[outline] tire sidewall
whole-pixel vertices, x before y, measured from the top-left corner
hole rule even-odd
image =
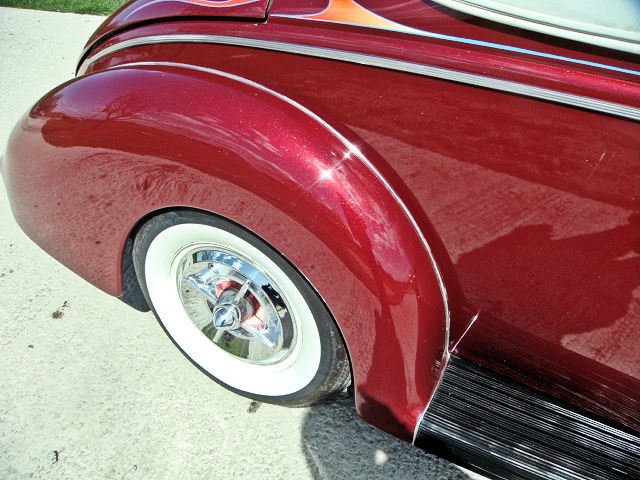
[[[348,361],[344,344],[329,312],[319,296],[300,272],[272,247],[247,229],[227,220],[213,215],[189,211],[161,213],[148,221],[139,229],[134,242],[133,259],[136,272],[141,288],[147,301],[163,329],[184,355],[205,374],[229,390],[252,399],[269,403],[292,406],[304,406],[312,404],[346,386],[349,378]],[[303,298],[314,320],[320,344],[320,356],[315,374],[305,386],[294,392],[283,395],[265,395],[237,388],[223,381],[195,360],[176,340],[162,320],[151,299],[147,283],[145,263],[149,249],[156,238],[167,229],[182,224],[192,224],[209,226],[229,233],[250,245],[269,258],[290,280]]]

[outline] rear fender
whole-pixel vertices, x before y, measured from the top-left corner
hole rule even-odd
[[[260,235],[296,265],[325,301],[341,329],[351,358],[358,413],[367,421],[408,441],[438,382],[447,354],[447,307],[442,284],[424,238],[403,203],[372,163],[380,160],[361,154],[354,137],[351,141],[301,105],[260,85],[222,72],[174,64],[133,64],[78,78],[47,95],[23,119],[12,134],[3,168],[15,216],[26,233],[58,260],[112,296],[121,294],[121,262],[124,246],[137,222],[155,212],[166,208],[191,207],[224,216]]]

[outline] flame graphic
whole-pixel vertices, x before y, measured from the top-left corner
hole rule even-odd
[[[172,2],[185,3],[189,4],[216,8],[237,6],[256,2],[260,0],[152,0],[142,5],[128,13],[125,17],[125,20],[132,15],[149,6],[154,4]]]
[[[228,7],[257,2],[259,0],[179,0],[183,3],[187,3],[206,6],[211,7]],[[156,2],[150,2],[153,3],[158,3]],[[164,0],[167,1],[171,0]]]
[[[370,27],[391,30],[413,33],[419,30],[386,19],[366,9],[353,0],[330,0],[329,4],[325,10],[315,14],[295,16],[298,18],[302,18],[306,19],[349,24],[353,25]]]

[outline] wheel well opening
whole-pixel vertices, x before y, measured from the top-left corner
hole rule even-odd
[[[164,213],[175,212],[196,212],[221,218],[236,225],[241,228],[259,237],[276,251],[279,251],[275,247],[267,242],[255,232],[248,229],[244,226],[228,218],[216,214],[210,211],[191,207],[170,207],[152,211],[140,219],[132,228],[125,242],[122,255],[122,293],[118,298],[125,303],[138,311],[147,312],[151,310],[138,281],[133,262],[133,246],[135,238],[143,225],[154,217]],[[327,303],[304,274],[283,255],[281,253],[282,258],[301,274],[308,284],[314,291],[329,313],[337,328],[339,334],[344,345],[351,373],[352,384],[349,388],[353,389],[353,366],[349,350],[339,324]]]

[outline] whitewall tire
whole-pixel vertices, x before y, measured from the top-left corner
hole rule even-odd
[[[295,406],[310,405],[346,387],[350,378],[349,364],[345,347],[337,328],[325,305],[303,276],[275,250],[251,232],[227,220],[199,212],[181,211],[160,214],[145,223],[136,235],[133,252],[134,265],[142,289],[157,318],[169,336],[187,357],[203,371],[228,388],[247,397],[272,403]]]

